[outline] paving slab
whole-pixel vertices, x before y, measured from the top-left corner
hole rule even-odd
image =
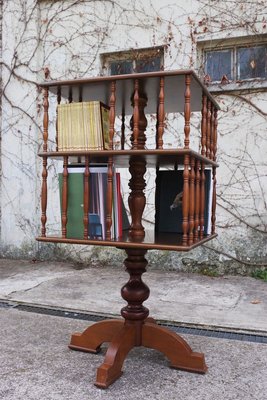
[[[150,298],[144,303],[150,310],[150,315],[160,320],[186,324],[200,325],[239,330],[256,331],[260,333],[267,333],[267,286],[265,282],[248,277],[234,276],[229,276],[214,278],[202,275],[152,270],[148,268],[148,272],[143,275],[143,280],[150,288]],[[123,268],[107,267],[89,267],[83,268],[72,263],[54,262],[40,262],[32,263],[28,261],[8,260],[0,260],[0,299],[52,307],[56,307],[95,313],[118,315],[125,302],[120,296],[120,289],[128,281],[128,275]]]
[[[99,399],[116,400],[134,400],[138,399],[155,400],[215,400],[266,400],[267,386],[267,345],[231,340],[218,339],[189,335],[182,335],[188,342],[194,351],[204,352],[209,369],[206,375],[201,375],[178,370],[170,369],[168,360],[159,352],[141,347],[135,349],[130,352],[124,364],[122,377],[106,390],[98,389],[94,385],[96,369],[103,361],[105,350],[97,355],[69,350],[67,346],[71,335],[74,331],[82,331],[88,326],[88,322],[24,312],[13,309],[6,309],[0,308],[0,333],[1,337],[0,348],[0,399],[5,400],[35,400],[39,399],[52,400],[95,400]]]

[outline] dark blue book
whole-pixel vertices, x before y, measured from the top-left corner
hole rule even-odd
[[[183,170],[161,170],[157,172],[156,181],[155,206],[155,232],[179,233],[183,233],[182,224],[183,219],[182,208],[183,178]],[[204,227],[204,235],[210,234],[211,226],[210,222],[211,218],[212,192],[212,173],[210,169],[205,169],[205,196]]]

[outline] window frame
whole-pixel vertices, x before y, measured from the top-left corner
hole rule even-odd
[[[200,75],[204,80],[204,82],[208,85],[211,92],[215,92],[251,89],[252,88],[267,88],[267,75],[264,77],[240,79],[238,78],[237,51],[240,48],[259,47],[263,46],[267,48],[267,34],[261,34],[263,35],[248,36],[229,38],[212,38],[208,40],[206,35],[199,37],[197,43],[197,50],[198,70]],[[229,79],[229,82],[223,83],[220,81],[210,81],[206,82],[205,78],[206,74],[206,53],[213,51],[228,50],[232,50],[232,63],[233,79]],[[267,73],[267,64],[266,66],[266,75]]]
[[[203,61],[203,66],[204,72],[206,75],[207,67],[207,54],[210,53],[217,53],[215,52],[230,50],[231,52],[231,66],[230,66],[232,73],[232,78],[228,77],[229,81],[233,82],[240,81],[267,80],[266,67],[266,63],[265,66],[265,77],[245,78],[240,78],[240,65],[241,65],[238,59],[238,50],[240,49],[251,48],[263,48],[267,49],[267,43],[261,43],[263,44],[251,45],[239,45],[227,47],[212,49],[211,50],[207,49],[204,50]],[[218,83],[221,81],[219,80],[211,80],[212,83]],[[267,59],[266,62],[267,64]]]
[[[159,56],[160,60],[160,70],[164,70],[164,56],[165,46],[155,46],[155,47],[135,49],[128,50],[116,52],[104,53],[100,54],[101,62],[101,74],[106,76],[107,75],[111,75],[111,62],[118,62],[129,61],[133,64],[132,73],[138,73],[138,71],[135,71],[136,67],[136,61],[144,59],[144,60],[148,60]]]

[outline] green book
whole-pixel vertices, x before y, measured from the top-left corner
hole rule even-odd
[[[84,196],[83,192],[84,182],[84,175],[80,168],[73,168],[68,170],[68,201],[67,224],[67,238],[72,238],[83,239],[84,229],[83,221],[84,215]],[[62,193],[63,179],[63,175],[61,172],[59,175],[60,201],[61,210],[62,208]]]

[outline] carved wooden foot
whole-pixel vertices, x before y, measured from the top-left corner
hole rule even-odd
[[[145,322],[142,331],[142,344],[143,346],[157,350],[163,353],[171,362],[171,367],[184,370],[191,372],[204,373],[207,371],[207,367],[205,363],[204,355],[202,353],[194,352],[183,338],[166,328],[158,326],[155,323]]]
[[[122,374],[122,366],[125,359],[130,350],[136,345],[136,327],[133,325],[129,325],[125,324],[123,328],[117,333],[112,341],[109,346],[105,358],[104,363],[98,368],[97,372],[97,376],[95,384],[98,387],[102,388],[106,388],[112,383],[119,378]]]
[[[124,320],[109,319],[111,320],[105,320],[88,327],[83,333],[74,333],[71,338],[71,341],[69,345],[69,348],[76,350],[93,353],[99,353],[101,344],[105,342],[111,342],[114,336],[122,329],[124,324]]]

